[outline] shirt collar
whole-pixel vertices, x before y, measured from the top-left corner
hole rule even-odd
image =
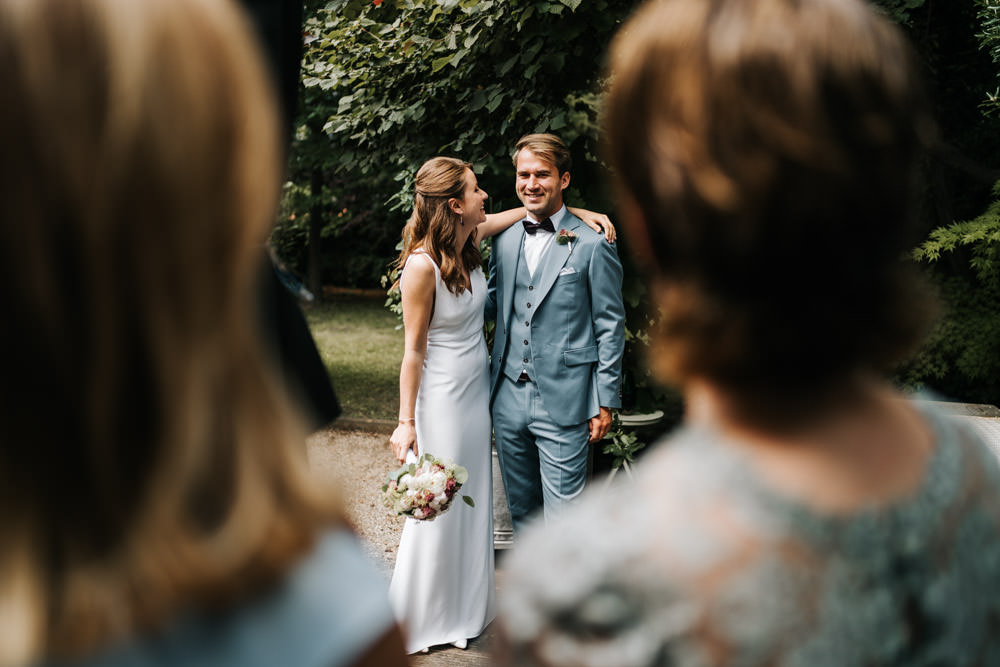
[[[561,223],[564,217],[568,212],[566,205],[564,204],[557,211],[550,216],[554,229],[558,230]],[[527,213],[526,218],[535,222],[539,222],[532,213]]]

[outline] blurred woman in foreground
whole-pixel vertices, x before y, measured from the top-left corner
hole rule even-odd
[[[615,40],[606,122],[608,153],[614,165],[626,223],[663,315],[652,361],[659,376],[682,386],[688,405],[685,427],[645,459],[635,484],[620,485],[615,496],[593,496],[561,521],[530,534],[504,567],[510,574],[501,601],[504,659],[511,664],[580,665],[851,665],[1000,664],[1000,469],[985,445],[931,408],[905,399],[884,379],[884,371],[912,351],[929,321],[929,300],[900,259],[913,242],[911,224],[919,157],[933,130],[910,53],[897,29],[859,0],[665,0],[646,4]]]
[[[366,563],[331,494],[310,479],[299,420],[286,403],[259,345],[251,287],[277,199],[282,159],[272,92],[242,15],[226,0],[0,0],[0,84],[9,103],[0,106],[0,300],[4,314],[0,340],[6,355],[0,391],[0,665],[306,665],[403,664],[401,638],[394,624],[381,577]]]

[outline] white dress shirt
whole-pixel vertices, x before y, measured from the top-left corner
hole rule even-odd
[[[523,251],[529,273],[533,278],[536,269],[542,257],[551,245],[555,234],[546,230],[538,229],[534,235],[524,234]],[[567,211],[564,204],[559,210],[550,216],[554,229],[558,230],[562,220]],[[535,222],[541,222],[529,212],[526,217]]]

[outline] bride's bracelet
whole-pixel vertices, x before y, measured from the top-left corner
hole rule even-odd
[[[415,423],[415,418],[413,417],[409,417],[411,418],[399,418],[398,422],[399,422],[400,425],[405,424],[411,422]]]

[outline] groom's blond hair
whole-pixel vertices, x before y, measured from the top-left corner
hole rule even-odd
[[[536,133],[523,136],[516,144],[512,157],[513,166],[517,166],[519,154],[523,149],[527,149],[536,156],[556,166],[559,176],[572,170],[572,160],[570,151],[562,140],[556,135],[545,133]]]

